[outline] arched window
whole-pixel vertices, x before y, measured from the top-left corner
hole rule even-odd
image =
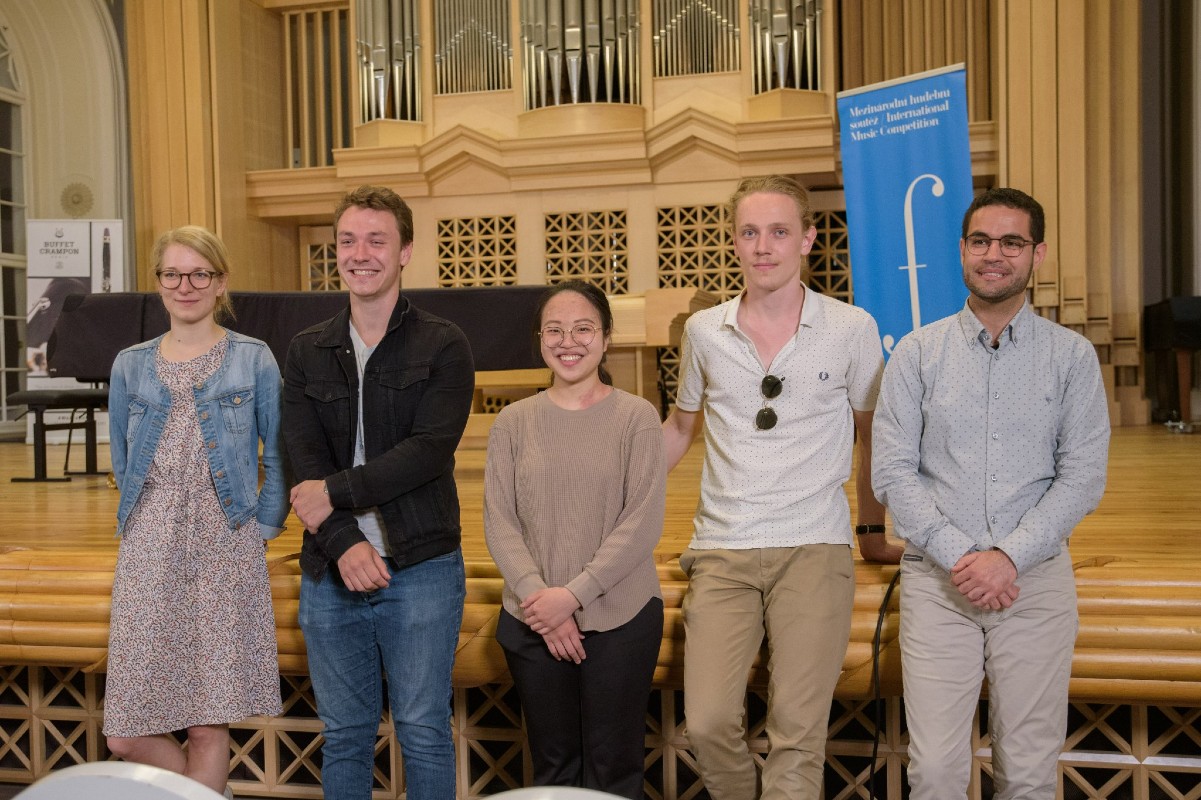
[[[22,346],[26,291],[25,269],[26,265],[25,223],[26,219],[25,155],[26,139],[23,129],[23,110],[25,102],[18,65],[8,38],[7,28],[0,24],[0,434],[22,431],[24,426],[12,423],[17,411],[7,406],[6,397],[19,389],[25,366],[24,351]]]

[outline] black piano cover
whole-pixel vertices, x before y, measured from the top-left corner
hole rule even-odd
[[[1174,297],[1146,306],[1144,312],[1144,349],[1148,351],[1158,351],[1175,349],[1196,350],[1201,349],[1201,297]]]
[[[168,326],[167,315],[156,293],[96,293],[68,296],[48,347],[49,374],[92,382],[107,381],[114,358],[121,349],[164,333]],[[477,370],[525,369],[544,366],[532,342],[534,308],[545,286],[513,286],[404,290],[403,294],[421,309],[456,323],[469,339]],[[348,303],[345,292],[231,292],[231,299],[237,319],[224,323],[231,329],[268,342],[282,370],[289,342],[296,333],[337,314]]]

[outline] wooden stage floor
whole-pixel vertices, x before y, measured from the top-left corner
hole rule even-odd
[[[1070,542],[1081,594],[1082,627],[1074,670],[1073,694],[1081,697],[1201,705],[1201,436],[1179,435],[1151,426],[1114,430],[1107,490],[1099,509],[1081,524]],[[118,498],[103,476],[76,476],[68,483],[10,483],[10,476],[32,473],[32,448],[18,443],[2,443],[0,453],[0,664],[45,662],[100,668],[107,620],[106,584],[118,545],[112,534]],[[484,544],[481,526],[484,450],[460,450],[457,466],[469,578],[468,612],[461,641],[462,670],[456,666],[456,684],[469,685],[490,682],[504,666],[492,636],[500,583]],[[670,477],[665,530],[657,552],[668,611],[658,681],[678,686],[683,637],[677,609],[687,583],[673,560],[687,545],[697,496],[703,446],[698,442]],[[295,625],[296,562],[288,557],[298,551],[301,527],[293,515],[286,532],[269,545],[280,638],[281,670],[303,671],[303,644]],[[858,563],[856,619],[840,693],[862,697],[868,681],[865,665],[878,607],[893,568]],[[885,628],[882,668],[887,688],[899,689],[894,612]],[[52,445],[48,458],[51,475],[61,474],[65,448]],[[71,454],[73,469],[82,469],[83,449],[77,446]],[[75,611],[65,611],[79,592],[90,598]],[[42,595],[39,604],[27,605],[30,591]],[[55,650],[55,642],[79,651]]]
[[[1174,435],[1159,426],[1115,430],[1106,495],[1098,511],[1084,520],[1071,541],[1080,598],[1081,626],[1074,657],[1068,742],[1060,759],[1060,796],[1107,798],[1201,798],[1201,436]],[[109,758],[100,733],[109,597],[117,544],[112,535],[118,498],[103,476],[76,477],[69,483],[10,483],[8,477],[32,473],[32,449],[22,444],[0,443],[0,780],[25,784],[65,764]],[[484,451],[462,450],[458,462],[469,592],[455,668],[454,721],[460,798],[472,800],[531,782],[521,723],[494,634],[501,582],[483,543],[481,524]],[[902,797],[907,746],[902,703],[895,595],[883,627],[880,669],[885,699],[877,767],[872,771],[871,643],[885,587],[896,569],[858,562],[852,631],[831,717],[826,774],[826,797],[864,797],[869,772],[880,776],[882,797]],[[289,530],[268,546],[286,714],[278,718],[254,718],[234,726],[233,764],[237,796],[320,798],[319,731],[296,620],[300,527],[293,517]],[[688,583],[673,559],[687,546],[698,489],[702,449],[698,443],[669,479],[667,522],[658,553],[666,606],[665,627],[647,729],[647,796],[671,800],[706,797],[687,744],[681,683],[683,630],[679,607]],[[399,747],[387,726],[381,728],[375,798],[402,798]],[[984,713],[973,725],[971,800],[988,798],[991,753]],[[748,737],[751,750],[761,758],[768,748],[762,712],[765,674],[760,664],[749,677]],[[50,474],[59,474],[65,457],[61,445],[49,453]],[[73,449],[73,468],[82,469],[83,453]]]
[[[1201,435],[1175,435],[1158,426],[1114,429],[1106,493],[1098,510],[1084,520],[1070,541],[1074,560],[1105,558],[1190,568],[1201,574]],[[11,476],[33,474],[32,447],[4,441],[0,447],[0,546],[55,550],[84,550],[106,555],[116,553],[117,542],[112,538],[118,498],[103,476],[76,476],[69,483],[10,483]],[[678,555],[688,544],[698,492],[703,446],[698,442],[669,478],[665,530],[657,551],[663,561]],[[488,557],[482,533],[483,450],[459,450],[456,474],[461,495],[465,557]],[[301,527],[294,516],[289,517],[288,530],[269,545],[271,556],[298,551]],[[50,445],[47,458],[50,476],[62,475],[65,446]],[[83,469],[83,448],[77,443],[71,452],[72,469]],[[100,445],[100,468],[108,468],[107,448]],[[855,503],[854,485],[847,485],[853,507]]]

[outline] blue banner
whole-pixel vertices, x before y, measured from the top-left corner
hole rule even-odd
[[[959,251],[962,217],[973,197],[964,66],[958,65],[837,94],[854,303],[871,313],[878,323],[886,358],[900,338],[917,327],[957,312],[966,300]]]

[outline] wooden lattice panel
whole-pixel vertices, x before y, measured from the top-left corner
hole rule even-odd
[[[516,216],[496,216],[439,220],[437,228],[438,287],[515,285],[517,281]]]
[[[810,273],[809,285],[820,293],[849,303],[853,302],[850,265],[849,242],[845,210],[815,212],[815,224],[817,235],[809,257]]]
[[[670,410],[674,405],[680,378],[680,363],[681,353],[679,347],[660,347],[657,352],[658,362],[658,371],[659,379],[664,388],[666,401]]]
[[[339,291],[343,288],[337,266],[336,245],[331,243],[309,244],[307,255],[307,280],[305,288],[312,291]]]
[[[629,280],[629,265],[627,215],[625,211],[599,211],[590,212],[546,214],[545,222],[546,284],[553,284],[570,278],[588,281],[601,288],[608,294],[623,294],[628,292]]]
[[[703,205],[659,208],[657,212],[658,283],[661,288],[694,287],[713,293],[723,302],[743,291],[744,283],[730,239],[729,227],[723,205]]]
[[[1060,796],[1066,798],[1163,798],[1167,800],[1201,799],[1201,709],[1192,707],[1072,703],[1069,712],[1069,735],[1060,763]],[[0,666],[0,782],[27,784],[53,770],[77,763],[111,758],[101,734],[104,676],[75,668],[39,666]],[[281,676],[284,716],[256,717],[231,726],[231,784],[238,797],[320,798],[321,735],[310,680],[304,675]],[[472,800],[529,784],[531,768],[521,724],[520,702],[511,683],[454,689],[453,706],[459,797]],[[675,688],[653,690],[647,710],[645,794],[654,800],[688,800],[707,797],[687,741],[683,693]],[[830,714],[825,781],[825,798],[867,798],[875,720],[872,701],[835,700]],[[874,780],[876,797],[903,798],[907,743],[902,700],[894,697],[882,701],[882,727]],[[379,726],[373,796],[378,800],[397,800],[404,796],[402,763],[389,718]],[[994,793],[986,703],[982,703],[972,727],[973,765],[968,800],[984,800]],[[767,751],[765,694],[752,690],[747,697],[748,743],[760,764]]]

